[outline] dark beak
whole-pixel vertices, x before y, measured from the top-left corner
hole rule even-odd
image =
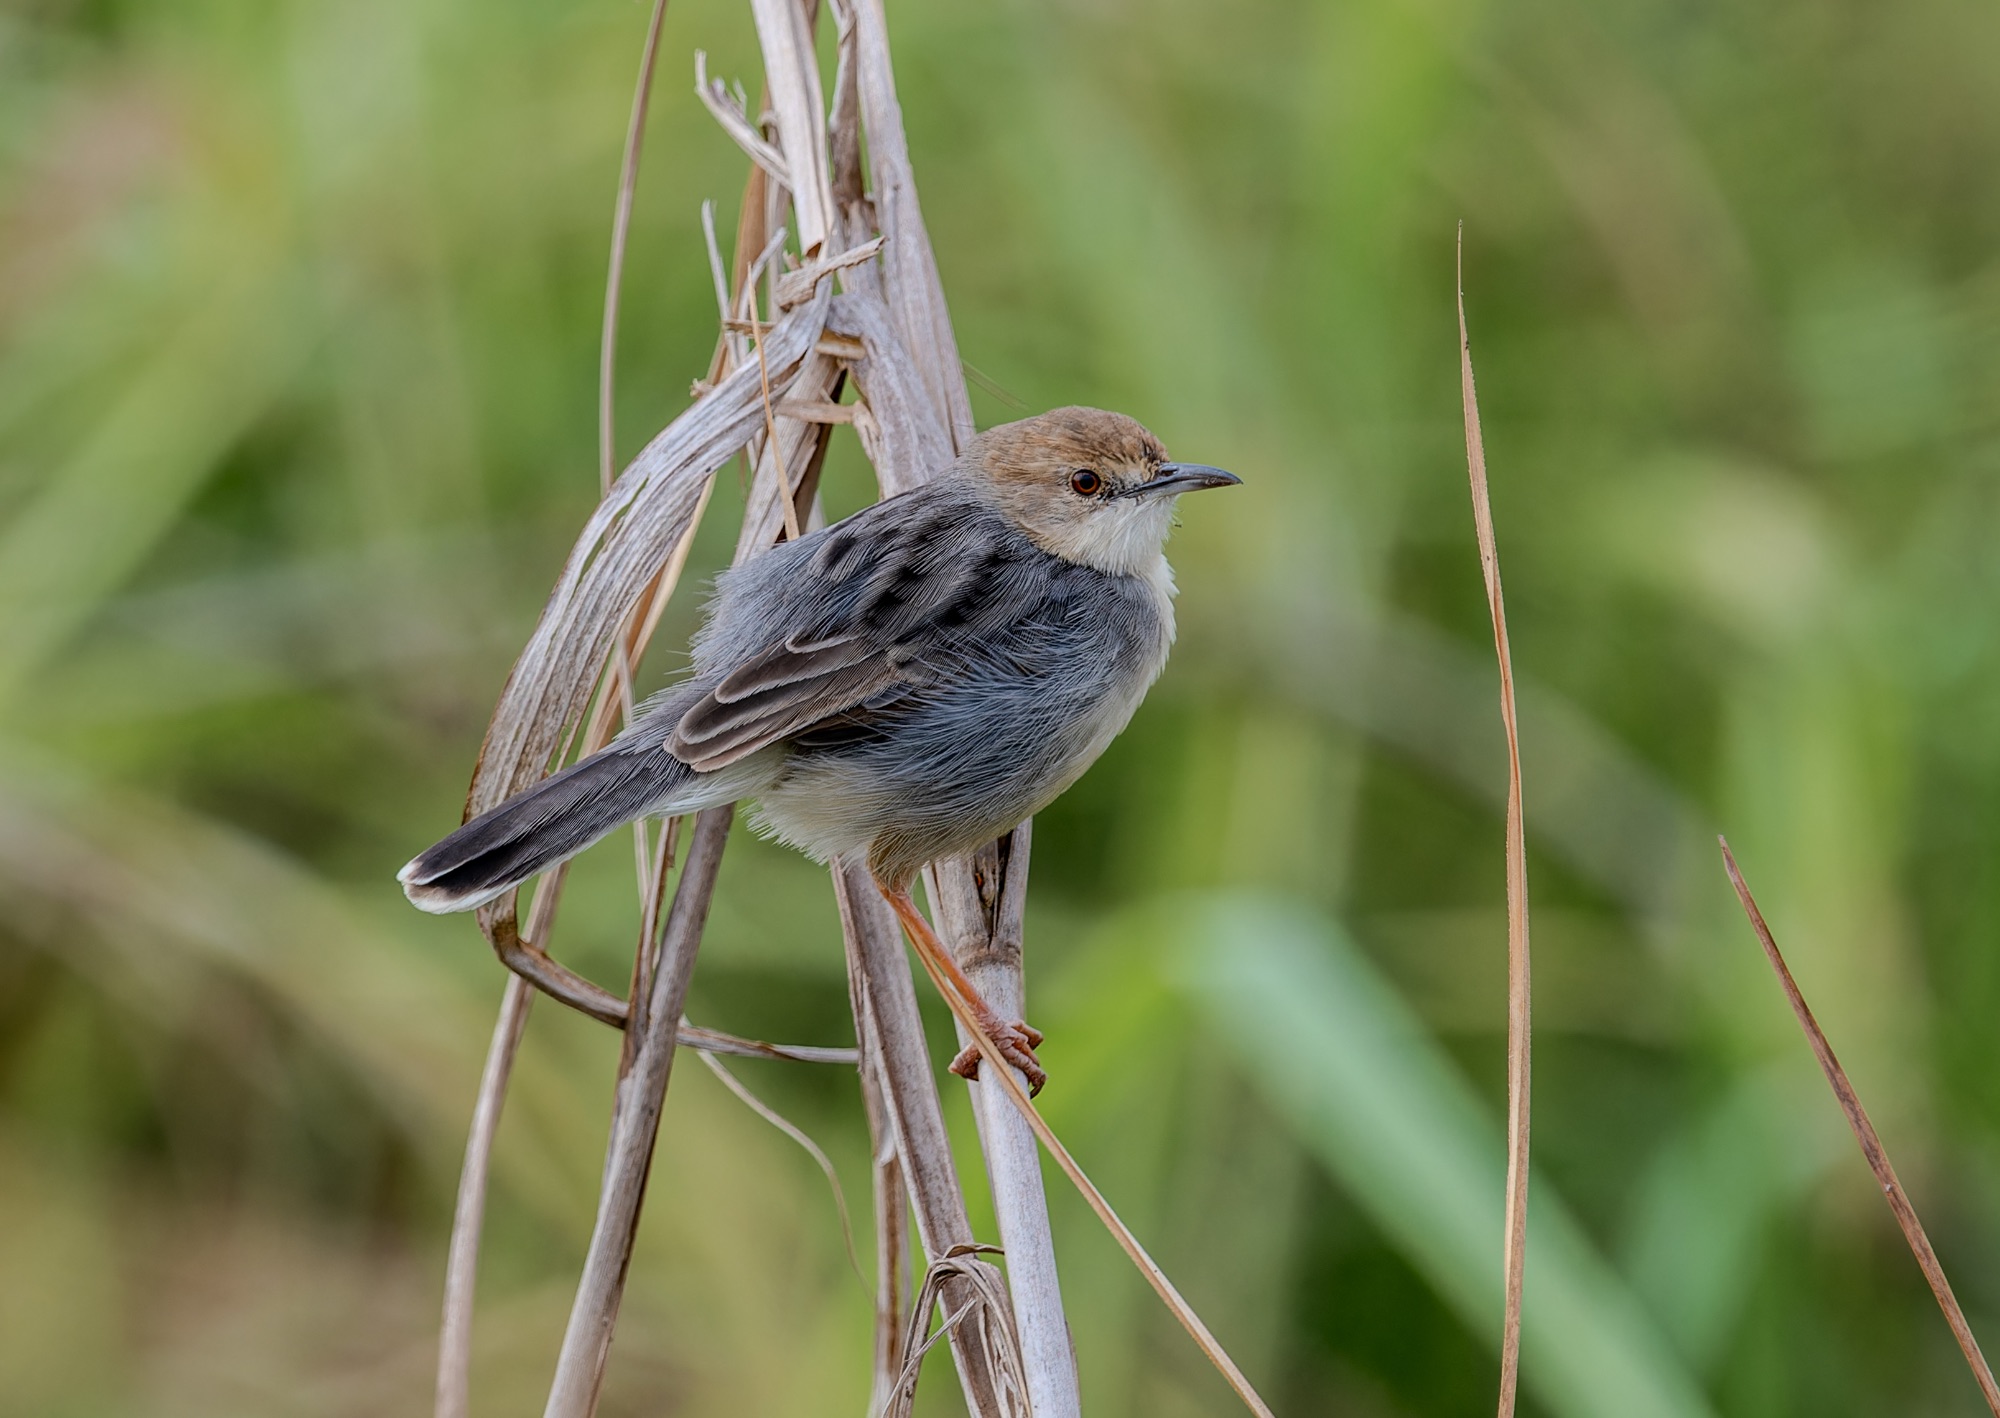
[[[1201,489],[1240,484],[1241,479],[1227,471],[1207,465],[1183,463],[1162,463],[1155,478],[1129,489],[1134,496],[1174,495]]]

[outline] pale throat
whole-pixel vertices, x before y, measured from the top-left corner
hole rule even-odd
[[[1136,576],[1156,584],[1156,589],[1171,597],[1173,591],[1172,575],[1162,552],[1172,526],[1174,497],[1119,500],[1076,517],[1021,526],[1024,533],[1046,552],[1111,575]]]

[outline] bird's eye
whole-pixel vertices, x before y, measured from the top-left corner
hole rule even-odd
[[[1073,473],[1070,480],[1070,485],[1073,491],[1080,495],[1091,496],[1099,492],[1103,485],[1103,480],[1096,471],[1089,469],[1080,469]]]

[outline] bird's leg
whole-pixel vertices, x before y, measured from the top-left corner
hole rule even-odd
[[[967,1011],[998,1048],[1003,1058],[1027,1077],[1031,1096],[1040,1092],[1047,1075],[1032,1050],[1044,1040],[1041,1032],[1020,1021],[1004,1022],[988,1004],[948,952],[918,908],[907,887],[894,888],[877,877],[877,886],[903,925],[913,945],[947,992],[956,993]],[[949,1067],[953,1073],[968,1079],[977,1078],[981,1054],[976,1044],[962,1050]]]
[[[1035,1058],[1032,1051],[1044,1041],[1044,1033],[1023,1021],[1017,1020],[1010,1024],[1002,1023],[997,1034],[989,1025],[988,1031],[1005,1056],[1015,1063],[1030,1080],[1029,1094],[1036,1097],[1046,1080],[1046,1072],[1038,1067],[1031,1069],[1019,1061],[1016,1051],[1028,1058]],[[965,1045],[948,1066],[949,1071],[968,1080],[975,1080],[979,1077],[982,1055],[977,1043]],[[991,1017],[997,1022],[997,1014]]]

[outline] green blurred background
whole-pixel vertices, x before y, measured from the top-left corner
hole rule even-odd
[[[1979,1400],[1726,891],[1711,836],[1726,829],[1926,1217],[1976,1329],[2000,1339],[2000,672],[1993,537],[2000,531],[2000,14],[1965,0],[1752,0],[896,3],[890,20],[914,159],[982,423],[1067,401],[1118,406],[1246,486],[1184,508],[1181,648],[1131,730],[1037,827],[1029,962],[1052,1120],[1283,1414],[1477,1413],[1495,1387],[1505,957],[1495,682],[1464,483],[1451,300],[1454,223],[1464,218],[1469,303],[1522,692],[1537,966],[1536,1161],[1525,1409],[1539,1414],[1972,1415]],[[394,867],[454,823],[487,710],[594,495],[595,354],[612,189],[646,11],[632,0],[13,0],[0,17],[0,1414],[424,1414],[458,1151],[502,975],[468,920],[419,917],[393,886]],[[868,1309],[813,1163],[685,1061],[676,1076],[604,1407],[606,1414],[859,1414],[867,1399]],[[594,1202],[616,1045],[607,1030],[539,1008],[502,1133],[478,1327],[477,1411],[538,1413]],[[690,95],[691,50],[756,85],[747,6],[673,0],[632,237],[617,414],[625,456],[682,407],[715,337],[698,202],[733,216],[744,164]],[[837,929],[822,872],[739,832],[689,1010],[701,1024],[803,1043],[850,1038]],[[1051,1188],[1089,1411],[1227,1415],[1234,1403],[1060,1182]],[[800,1065],[742,1065],[740,1075],[825,1144],[865,1213],[865,1137],[851,1076]],[[623,841],[582,862],[555,948],[600,979],[622,980],[636,922]],[[728,556],[741,478],[727,470],[694,559],[704,576]],[[860,505],[866,470],[843,430],[827,476],[830,511]],[[692,584],[670,612],[648,681],[670,672],[693,618]],[[959,1402],[941,1362],[923,1385],[929,1414]]]

